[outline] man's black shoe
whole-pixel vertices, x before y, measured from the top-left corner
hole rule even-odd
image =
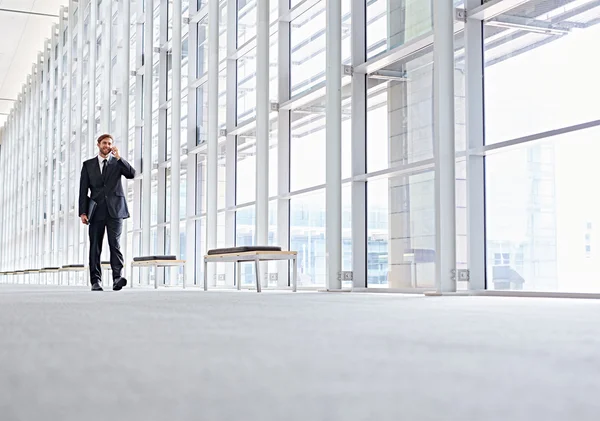
[[[92,286],[91,290],[94,291],[103,291],[103,289],[100,283],[99,282],[97,283],[92,284]]]
[[[127,285],[127,279],[123,277],[121,277],[116,279],[115,278],[113,285],[113,289],[114,291],[118,291],[122,289],[123,287]]]

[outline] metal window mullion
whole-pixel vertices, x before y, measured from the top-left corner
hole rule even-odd
[[[53,152],[52,147],[54,140],[54,123],[53,119],[54,113],[54,87],[55,83],[54,70],[54,51],[56,39],[55,33],[57,25],[53,25],[50,46],[50,55],[47,48],[41,64],[43,73],[45,76],[42,80],[43,101],[41,105],[41,112],[43,116],[44,128],[42,135],[45,136],[46,156],[47,162],[45,182],[46,186],[44,194],[45,200],[45,244],[44,250],[46,254],[45,266],[53,266],[52,246],[51,241],[52,237],[51,232],[51,215],[53,210],[51,205],[52,185]],[[46,60],[50,60],[50,72],[47,71]],[[49,84],[46,82],[49,77]],[[46,109],[49,104],[49,111]]]
[[[18,210],[17,219],[17,232],[15,246],[16,246],[18,267],[23,270],[23,263],[21,246],[22,240],[22,195],[23,187],[22,189],[23,177],[23,157],[25,148],[21,147],[17,147],[17,152],[18,150],[17,161],[21,164],[16,167],[17,179],[17,187],[16,206]],[[19,94],[17,104],[17,134],[18,144],[22,146],[23,113],[22,108],[23,110],[22,94]]]
[[[269,67],[270,39],[269,23],[270,11],[270,0],[257,0],[257,13],[256,82],[256,181],[256,201],[255,216],[256,244],[263,245],[268,245],[269,218],[268,201],[269,177],[269,163],[270,123],[269,119],[270,107],[269,95],[270,71]],[[269,281],[267,277],[261,280],[266,288]],[[266,263],[262,273],[266,273]]]
[[[58,81],[56,81],[58,101],[56,124],[56,137],[55,141],[56,149],[56,176],[54,180],[54,187],[57,198],[54,208],[54,233],[53,244],[54,260],[55,264],[59,266],[67,263],[61,263],[61,255],[59,251],[60,227],[60,219],[59,212],[62,199],[60,192],[61,171],[60,170],[61,164],[60,160],[61,152],[61,143],[63,139],[62,120],[62,115],[64,111],[64,107],[62,94],[63,78],[63,54],[64,56],[62,39],[64,28],[64,18],[65,8],[61,7],[58,40]]]
[[[129,161],[131,158],[129,155],[129,128],[130,96],[130,52],[131,30],[131,5],[129,1],[122,1],[120,5],[119,15],[121,19],[123,33],[121,43],[120,70],[122,77],[122,82],[118,112],[121,124],[120,129],[121,146],[122,148],[121,155]],[[128,229],[131,222],[125,218],[123,225],[123,231],[125,239],[122,246],[124,256],[129,256],[128,237],[129,239]],[[129,180],[123,180],[126,200],[128,199],[128,194]],[[124,264],[124,270],[127,275],[128,272],[130,258],[126,258]]]
[[[486,286],[486,275],[485,271],[486,263],[485,220],[485,159],[483,155],[467,154],[467,230],[469,279],[469,289],[474,290],[484,290]],[[466,88],[466,120],[467,150],[483,148],[484,144],[484,106],[483,23],[478,20],[468,19],[465,26],[465,66]],[[466,0],[467,11],[476,8],[482,4],[481,0]]]
[[[158,101],[159,107],[158,112],[158,164],[164,162],[166,158],[167,140],[166,136],[167,126],[167,108],[159,105],[167,102],[168,80],[167,66],[168,54],[166,49],[160,48],[159,59],[159,94]],[[159,224],[166,222],[166,168],[159,166],[157,178],[158,208],[157,220]],[[161,0],[159,8],[159,44],[157,47],[165,44],[167,40],[168,22],[168,0]],[[164,255],[166,238],[165,227],[157,227],[158,249],[153,251]],[[159,283],[164,283],[164,271],[158,271],[155,275],[159,277]]]
[[[352,181],[352,203],[351,207],[352,219],[352,259],[353,287],[362,288],[367,288],[367,181]],[[352,133],[351,145],[352,155],[352,176],[365,175],[367,171],[366,127],[367,123],[367,78],[365,74],[353,73],[352,78],[352,107],[351,111]],[[352,0],[352,30],[351,34],[352,56],[352,66],[356,67],[366,61],[367,44],[365,28],[366,24],[366,4],[364,0]]]
[[[87,136],[87,159],[91,158],[95,154],[96,146],[96,86],[97,48],[97,25],[98,21],[97,10],[97,0],[90,0],[90,11],[88,33],[89,31],[88,48],[88,89]],[[89,241],[84,241],[84,261],[86,261],[86,257],[89,253]]]
[[[197,247],[197,232],[195,219],[197,202],[197,189],[200,187],[196,185],[197,167],[197,155],[188,153],[188,157],[186,177],[186,257],[185,275],[190,284],[195,284],[196,279],[195,274],[200,271],[203,271],[203,266],[197,258],[201,253],[200,247]],[[196,89],[188,90],[187,113],[187,148],[189,152],[196,146],[197,126],[196,115],[197,111],[196,94]],[[197,64],[197,23],[190,22],[188,32],[188,74],[190,78],[194,78],[196,74]],[[190,2],[190,12],[197,11],[197,2]]]
[[[103,1],[102,5],[105,7],[104,18],[102,22],[103,26],[102,39],[102,66],[101,68],[103,73],[102,80],[101,121],[101,131],[104,133],[111,133],[111,100],[112,80],[111,76],[112,58],[111,50],[112,34],[112,1]]]
[[[67,264],[71,263],[69,253],[69,233],[72,229],[73,225],[70,215],[72,192],[73,187],[70,180],[71,164],[71,141],[73,137],[72,120],[72,110],[73,100],[72,84],[73,62],[72,50],[73,44],[73,15],[74,5],[73,0],[70,0],[67,12],[67,42],[66,46],[67,66],[67,77],[66,98],[67,102],[66,107],[67,117],[66,128],[67,132],[64,138],[66,139],[65,160],[66,175],[65,184],[66,188],[65,195],[64,218],[63,237],[63,261]]]
[[[152,190],[151,186],[152,168],[152,103],[153,89],[152,84],[153,74],[153,45],[154,41],[153,32],[153,2],[146,2],[144,33],[144,69],[145,73],[144,88],[144,110],[143,121],[144,125],[143,144],[142,167],[142,199],[144,203],[142,207],[142,253],[146,255],[150,254],[151,238],[151,201],[156,199],[151,197]]]
[[[227,59],[226,70],[226,102],[227,106],[226,123],[227,135],[225,147],[225,171],[226,175],[225,186],[225,202],[226,206],[225,217],[225,233],[224,246],[235,246],[236,238],[236,212],[229,209],[236,204],[237,174],[237,155],[236,150],[237,136],[230,134],[237,125],[237,61],[232,59]],[[231,57],[233,52],[237,49],[237,1],[232,1],[227,3],[227,57]],[[209,275],[210,282],[214,282],[211,271]],[[229,271],[226,275],[233,277],[234,272]],[[233,279],[227,279],[227,283],[232,283]]]
[[[173,0],[173,7],[172,58],[172,76],[173,84],[172,88],[171,131],[171,203],[166,206],[171,206],[170,229],[170,253],[180,258],[180,199],[181,187],[180,183],[181,175],[181,106],[182,98],[181,94],[182,56],[182,0]],[[179,269],[175,268],[171,273],[175,276],[179,273]],[[188,102],[191,96],[188,92]],[[175,277],[175,283],[179,279]]]
[[[277,212],[277,236],[279,245],[285,250],[289,250],[290,246],[290,199],[286,197],[290,191],[290,157],[291,111],[280,109],[278,113],[277,165],[278,187]],[[278,103],[282,104],[290,100],[290,68],[291,62],[290,23],[280,19],[278,31]],[[279,262],[278,267],[278,286],[289,286],[289,262]],[[288,15],[290,8],[290,0],[279,0],[279,12],[280,16]]]
[[[326,41],[327,50],[326,55],[326,149],[326,243],[327,290],[341,289],[341,280],[340,276],[342,258],[341,254],[342,234],[341,218],[342,214],[341,183],[341,83],[342,73],[341,0],[328,0],[326,7],[327,24]]]
[[[78,201],[76,192],[79,192],[80,176],[80,172],[77,167],[82,165],[82,146],[87,141],[82,138],[83,116],[83,77],[84,71],[83,67],[84,31],[84,14],[85,6],[84,2],[80,2],[78,6],[77,59],[77,70],[75,103],[76,115],[76,121],[74,126],[75,136],[75,141],[74,174],[73,197],[75,213],[72,222],[74,230],[74,235],[73,262],[80,263],[84,261],[84,257],[81,252],[81,225],[78,218],[74,218],[78,215]]]
[[[207,174],[206,185],[207,195],[206,210],[207,214],[206,221],[206,246],[209,251],[217,246],[217,231],[218,171],[218,111],[219,53],[219,0],[209,0],[208,7],[208,50],[209,55],[208,60],[208,80],[207,84],[208,94],[208,130],[207,153],[206,166],[207,164]],[[208,269],[210,270],[209,276],[210,282],[213,282],[212,269]]]
[[[434,1],[433,12],[434,42],[433,46],[434,64],[434,125],[435,193],[436,256],[435,279],[436,289],[439,293],[456,291],[456,282],[454,278],[454,273],[456,266],[456,235],[455,164],[454,62],[454,10],[452,1]]]
[[[27,121],[28,143],[29,156],[28,177],[28,195],[27,228],[28,237],[27,242],[27,249],[29,261],[31,267],[36,267],[36,262],[34,248],[34,232],[33,211],[34,177],[33,179],[34,170],[37,166],[35,161],[36,157],[36,151],[34,148],[34,130],[33,111],[34,107],[33,100],[35,96],[33,92],[34,87],[33,82],[33,72],[28,75],[27,82],[28,95],[27,102]]]

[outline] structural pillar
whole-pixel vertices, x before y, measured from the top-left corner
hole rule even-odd
[[[269,27],[270,4],[269,0],[257,0],[257,25],[256,90],[256,220],[256,245],[268,245],[269,220],[268,216],[269,163],[269,145],[270,141],[269,124],[269,114],[270,110],[269,95]],[[261,274],[268,274],[266,262],[261,268]],[[262,280],[263,285],[268,286],[268,276]]]
[[[207,251],[217,247],[217,243],[218,193],[218,136],[219,132],[218,125],[218,99],[219,65],[219,0],[209,0],[208,11],[208,41],[209,45],[208,72],[208,130],[207,159],[206,163],[207,167],[207,176],[206,187],[207,191],[206,236],[206,243]],[[212,281],[215,273],[213,265],[209,265],[209,269],[208,279]]]
[[[341,283],[342,209],[341,166],[341,98],[342,59],[341,24],[341,0],[326,0],[326,17],[327,23],[326,38],[326,173],[326,286],[328,290],[341,289]]]
[[[452,0],[434,1],[433,15],[434,19],[434,147],[435,175],[436,267],[435,283],[437,292],[451,292],[456,291],[455,271],[456,265],[456,226],[455,171],[456,161],[455,154],[454,69],[454,8]]]
[[[151,183],[153,163],[152,162],[152,121],[153,71],[153,45],[154,41],[153,30],[154,25],[153,18],[154,7],[152,2],[148,2],[145,8],[144,43],[144,96],[143,135],[142,172],[142,253],[146,255],[150,254],[151,238],[151,206],[152,196]]]

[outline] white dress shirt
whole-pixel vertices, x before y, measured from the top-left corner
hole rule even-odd
[[[97,156],[99,164],[99,166],[101,174],[102,174],[103,163],[104,159],[108,160],[107,161],[107,166],[111,155],[109,154],[106,158],[102,158],[100,155]]]

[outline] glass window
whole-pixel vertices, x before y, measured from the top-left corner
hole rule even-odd
[[[485,40],[484,53],[486,65],[485,70],[485,115],[486,143],[491,144],[536,133],[547,131],[598,119],[596,98],[600,97],[600,63],[591,52],[595,50],[600,36],[600,24],[568,31],[562,33],[530,31],[488,26],[484,27]],[[557,28],[565,27],[573,21],[588,21],[592,17],[585,14],[572,18],[572,12],[566,9],[569,2],[564,0],[553,0],[547,2],[549,12],[541,16],[537,16],[536,8],[517,8],[518,12],[498,17],[503,20],[520,21],[535,19],[537,25],[552,25]],[[584,1],[577,4],[589,3]]]
[[[206,142],[208,139],[208,91],[207,84],[204,84],[197,88],[196,89],[196,144],[200,144]]]
[[[256,49],[253,50],[237,60],[237,122],[239,123],[254,118],[256,114]]]
[[[550,138],[546,140],[488,155],[485,164],[486,202],[487,289],[574,292],[600,292],[600,285],[597,281],[600,275],[600,263],[597,255],[586,256],[586,244],[593,252],[595,243],[594,228],[599,223],[600,203],[595,194],[582,194],[582,189],[574,188],[587,180],[596,180],[600,175],[595,159],[600,151],[596,141],[600,135],[600,128],[596,127]],[[584,243],[586,233],[590,239],[589,244]],[[500,253],[500,262],[493,257]]]
[[[255,137],[237,136],[237,165],[236,174],[237,178],[236,187],[236,204],[242,204],[251,202],[256,200],[256,141]]]
[[[401,77],[407,77],[406,81],[391,81],[387,84],[379,84],[369,90],[367,102],[368,109],[367,118],[367,167],[368,173],[433,158],[433,60],[431,52],[418,57],[414,57],[410,60],[392,65],[389,70],[397,72]]]
[[[298,252],[298,286],[326,286],[326,281],[325,224],[326,220],[325,205],[325,190],[320,190],[309,194],[293,197],[290,201],[290,249]]]
[[[313,187],[326,182],[326,132],[325,103],[321,102],[312,106],[296,110],[292,113],[290,167],[291,172],[290,185],[292,191]],[[351,103],[349,98],[343,98],[342,113],[342,178],[349,178],[351,174],[351,154],[352,150],[351,121]]]
[[[419,0],[407,0],[399,2],[384,0],[376,0],[368,3],[366,16],[367,22],[367,57],[371,58],[381,53],[409,42],[422,35],[432,31],[432,2]]]
[[[243,45],[256,35],[256,0],[237,0],[238,8],[238,22],[237,26],[238,34],[238,47]]]
[[[196,77],[199,78],[207,71],[208,67],[208,26],[207,17],[197,24],[197,66]]]
[[[367,187],[367,287],[384,287],[408,289],[413,288],[433,287],[435,283],[435,237],[434,171],[419,174],[393,177],[369,181]]]

